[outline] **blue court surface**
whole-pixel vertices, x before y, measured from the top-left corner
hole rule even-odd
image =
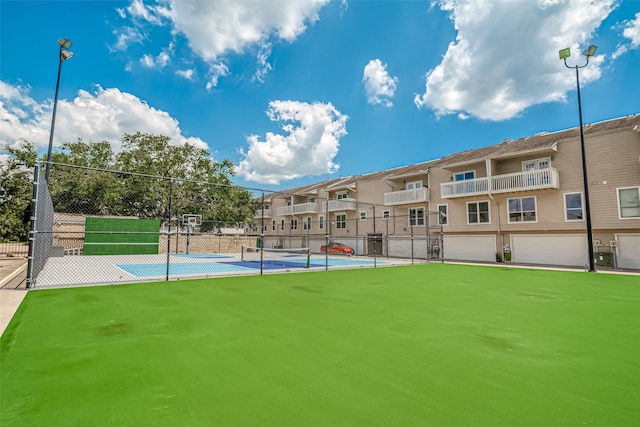
[[[260,269],[260,261],[243,261],[235,260],[223,261],[234,256],[215,254],[176,254],[171,257],[194,259],[200,258],[221,259],[214,261],[174,262],[169,264],[169,275],[202,275],[218,273],[242,273],[251,272]],[[374,266],[374,261],[356,258],[342,258],[318,256],[311,256],[310,261],[310,268],[326,267],[327,263],[329,267]],[[157,276],[161,277],[167,274],[165,263],[141,263],[139,264],[116,264],[117,267],[136,277],[150,277]],[[294,268],[306,268],[306,257],[294,256],[286,260],[264,260],[262,268],[266,270],[284,270]],[[387,263],[378,260],[375,264],[382,265]]]
[[[230,273],[254,271],[253,268],[246,267],[216,262],[191,262],[187,263],[169,263],[169,275],[189,275],[200,274],[223,273]],[[151,264],[117,264],[116,266],[130,274],[137,277],[162,276],[166,276],[166,264],[160,263],[153,263]]]

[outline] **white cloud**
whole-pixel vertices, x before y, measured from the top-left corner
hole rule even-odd
[[[137,29],[133,27],[125,27],[114,30],[113,32],[117,37],[116,43],[111,48],[111,50],[126,50],[129,45],[136,43],[141,43],[144,39],[143,34]]]
[[[267,60],[271,52],[271,45],[274,40],[292,41],[305,31],[308,25],[313,25],[319,18],[318,12],[330,0],[282,0],[274,2],[270,1],[200,1],[160,0],[156,4],[150,5],[138,0],[132,0],[126,10],[134,26],[116,30],[118,38],[115,48],[122,50],[131,43],[143,41],[144,23],[157,26],[171,23],[173,35],[181,34],[185,36],[192,50],[200,57],[210,64],[219,63],[222,56],[231,52],[244,53],[253,47],[258,46],[259,50],[257,54],[258,68],[253,78],[262,82],[271,66]],[[209,79],[208,88],[216,87],[218,78],[226,74],[214,73]],[[125,13],[122,8],[115,9],[122,17]]]
[[[267,114],[272,121],[280,123],[284,134],[267,133],[262,142],[256,134],[246,138],[249,145],[248,151],[239,150],[244,159],[238,164],[237,173],[247,180],[265,184],[278,184],[283,180],[334,172],[340,167],[333,161],[338,152],[340,139],[347,134],[346,127],[347,116],[341,113],[331,104],[315,103],[311,104],[297,101],[271,101]]]
[[[126,133],[145,132],[169,136],[177,144],[189,143],[202,148],[208,148],[206,143],[198,138],[184,136],[177,120],[165,112],[151,107],[147,103],[133,95],[114,88],[104,89],[98,86],[94,94],[81,90],[72,101],[59,99],[57,109],[54,139],[54,146],[60,146],[62,142],[70,142],[79,139],[98,141],[110,141],[117,152],[120,148],[120,138]],[[29,96],[30,87],[20,86],[12,86],[0,80],[0,141],[9,145],[17,144],[20,139],[25,139],[41,147],[47,147],[51,123],[52,105],[51,99],[40,104]]]
[[[541,0],[535,1],[443,0],[437,6],[449,13],[458,33],[455,42],[451,42],[440,64],[426,74],[426,92],[415,96],[414,101],[417,107],[430,107],[439,115],[464,113],[485,120],[506,120],[518,115],[525,109],[535,104],[566,99],[566,91],[575,90],[575,76],[567,70],[558,58],[558,50],[570,46],[573,53],[571,60],[580,61],[578,54],[588,43],[593,33],[617,5],[616,0]],[[581,73],[581,82],[586,84],[599,78],[603,56],[596,56]]]
[[[623,37],[629,39],[629,43],[620,43],[612,56],[613,60],[632,49],[640,48],[640,12],[638,12],[633,20],[623,21],[624,29],[622,33]]]
[[[634,49],[640,47],[640,12],[638,12],[633,20],[629,21],[623,32],[623,36],[631,40],[631,45]]]
[[[145,54],[140,60],[140,62],[144,67],[151,68],[163,69],[169,64],[170,60],[169,54],[163,50],[158,56],[154,58],[151,54]]]
[[[368,103],[375,105],[380,104],[386,107],[390,107],[394,104],[389,99],[394,97],[398,79],[397,77],[389,75],[386,68],[386,64],[383,64],[380,59],[371,59],[364,68],[362,80],[364,85]]]
[[[188,80],[192,80],[194,76],[195,72],[195,70],[191,69],[188,69],[184,70],[180,70],[176,71],[176,74]]]
[[[210,91],[217,86],[219,78],[225,76],[229,74],[229,70],[225,63],[215,63],[210,66],[209,75],[208,73],[209,80],[206,85],[206,90]]]
[[[272,70],[272,65],[267,61],[271,53],[271,45],[268,43],[263,43],[260,47],[257,57],[257,68],[253,78],[254,82],[256,80],[263,84],[267,74]]]

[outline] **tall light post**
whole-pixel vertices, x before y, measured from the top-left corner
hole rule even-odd
[[[569,66],[566,61],[570,54],[570,48],[563,49],[559,51],[559,56],[564,62],[566,68],[575,68],[577,88],[579,119],[580,135],[583,179],[585,204],[585,215],[587,230],[587,239],[589,259],[589,272],[595,272],[594,259],[593,240],[590,208],[587,169],[584,138],[580,91],[579,74],[579,68],[583,68],[587,66],[589,62],[589,58],[595,55],[598,46],[592,45],[582,54],[586,57],[586,63],[582,65]]]
[[[59,49],[59,63],[53,108],[52,119],[47,156],[47,160],[45,172],[45,178],[48,183],[50,170],[53,140],[56,114],[60,79],[62,62],[73,56],[73,53],[67,50],[72,46],[72,42],[68,39],[58,39]]]

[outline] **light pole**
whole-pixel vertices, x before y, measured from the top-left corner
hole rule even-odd
[[[566,68],[575,68],[577,88],[579,119],[582,164],[585,205],[585,215],[587,230],[587,239],[589,259],[589,272],[595,272],[594,260],[593,241],[590,207],[588,185],[587,167],[586,160],[583,126],[579,77],[579,68],[583,68],[587,66],[589,62],[589,58],[595,55],[598,46],[592,45],[582,54],[586,57],[586,64],[579,66],[569,66],[566,61],[570,54],[570,48],[563,49],[559,51],[559,56],[564,62]]]
[[[59,63],[56,86],[53,109],[52,120],[49,140],[45,173],[45,178],[48,183],[50,169],[53,140],[58,96],[62,62],[73,56],[73,53],[67,50],[72,46],[72,42],[68,39],[58,39],[59,49]]]

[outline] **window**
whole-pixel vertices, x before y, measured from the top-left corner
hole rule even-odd
[[[389,210],[385,210],[384,212],[383,210],[383,219],[389,219],[390,217],[390,212]]]
[[[315,198],[317,197],[308,197],[307,200],[308,203],[315,203],[317,199]]]
[[[536,209],[536,201],[535,197],[524,197],[520,198],[516,198],[508,199],[508,205],[509,223],[520,222],[537,222]]]
[[[447,225],[448,223],[448,205],[444,204],[440,205],[437,205],[438,213],[439,213],[438,220],[438,224],[441,225]]]
[[[337,214],[336,217],[336,228],[339,229],[346,229],[346,214]]]
[[[319,228],[320,230],[324,229],[324,216],[322,215],[320,216],[319,217]]]
[[[281,230],[285,230],[285,221],[283,218],[281,221]]]
[[[360,211],[359,213],[359,217],[361,221],[365,221],[367,218],[367,212],[365,211]]]
[[[422,208],[412,208],[410,209],[409,210],[409,224],[410,226],[423,225],[425,224],[424,219],[424,209]]]
[[[582,193],[564,193],[565,217],[565,221],[579,221],[583,220],[583,214]]]
[[[551,161],[549,157],[545,158],[537,159],[525,161],[522,162],[523,168],[522,166],[523,171],[527,171],[537,169],[545,169],[550,167],[551,163]]]
[[[460,181],[474,179],[475,177],[475,171],[468,171],[464,172],[456,173],[454,175],[454,181]]]
[[[311,228],[311,217],[306,217],[304,218],[303,219],[303,229],[306,230],[310,230]]]
[[[418,189],[422,187],[422,181],[416,181],[414,182],[410,182],[406,183],[406,189],[409,190],[414,189]]]
[[[347,198],[347,194],[346,192],[344,193],[338,193],[337,196],[337,200],[345,199]]]
[[[272,220],[272,231],[276,231],[276,221],[274,220]]]
[[[290,221],[291,228],[289,229],[293,230],[297,230],[298,228],[298,220],[296,218],[292,218]]]
[[[468,219],[468,224],[490,223],[489,206],[489,201],[483,202],[473,202],[467,203]]]
[[[617,189],[618,193],[619,214],[621,219],[630,218],[640,218],[640,187],[631,187],[629,188],[621,188]]]

